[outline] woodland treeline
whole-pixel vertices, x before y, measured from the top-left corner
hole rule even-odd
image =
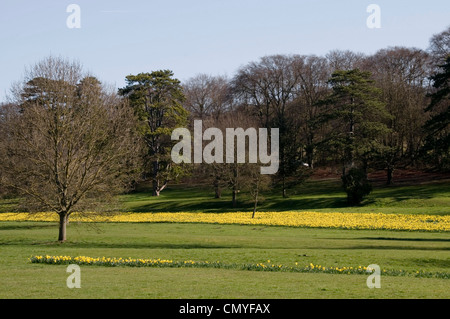
[[[143,180],[152,184],[152,195],[157,196],[171,183],[187,176],[192,183],[200,180],[214,188],[216,197],[220,197],[223,189],[228,188],[233,192],[232,205],[237,206],[237,193],[247,191],[257,204],[259,192],[267,187],[287,198],[289,189],[307,179],[314,169],[332,167],[341,171],[343,185],[347,192],[349,204],[357,204],[372,190],[366,174],[371,170],[385,170],[387,185],[395,182],[395,169],[410,168],[444,171],[450,169],[450,107],[450,28],[431,37],[428,50],[400,46],[381,49],[371,56],[350,51],[332,51],[324,56],[308,55],[278,55],[266,56],[243,66],[231,77],[200,74],[182,83],[168,69],[126,76],[126,86],[117,90],[102,83],[95,77],[84,72],[80,64],[63,58],[49,57],[28,68],[22,81],[14,83],[7,103],[2,104],[0,110],[0,185],[2,193],[19,195],[24,198],[28,210],[48,210],[58,212],[63,227],[73,209],[80,211],[99,204],[99,198],[105,200],[111,195],[130,189]],[[203,120],[203,128],[279,128],[279,169],[277,174],[269,176],[260,175],[259,164],[175,164],[171,157],[171,149],[176,142],[171,139],[172,130],[179,127],[192,128],[193,120]]]
[[[360,191],[367,186],[367,173],[369,169],[386,171],[386,184],[393,184],[396,169],[411,168],[434,170],[449,170],[449,75],[450,29],[431,37],[429,50],[403,47],[392,47],[380,50],[371,56],[349,51],[332,51],[325,56],[281,55],[267,56],[241,67],[232,78],[200,74],[183,84],[185,99],[184,106],[189,112],[189,124],[195,119],[202,119],[214,127],[260,127],[280,129],[280,166],[278,174],[271,178],[272,185],[278,185],[282,196],[287,196],[287,189],[307,178],[313,168],[335,167],[342,171],[343,182],[351,170],[353,173],[346,180]],[[224,169],[219,166],[205,171],[212,177],[216,192],[216,196],[220,196],[220,184],[227,185],[234,191],[239,191],[237,178],[240,174],[239,168]],[[249,181],[249,174],[243,174],[242,181]],[[197,177],[204,171],[196,169]]]

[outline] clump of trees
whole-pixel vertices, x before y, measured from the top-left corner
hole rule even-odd
[[[359,205],[372,189],[368,176],[369,170],[386,170],[386,184],[395,183],[395,170],[407,167],[442,170],[450,170],[449,127],[450,28],[431,37],[429,50],[401,47],[381,49],[373,55],[335,50],[324,56],[306,55],[268,55],[241,67],[231,78],[199,74],[182,84],[169,69],[126,76],[126,86],[114,92],[91,75],[84,73],[80,65],[60,58],[49,57],[27,70],[25,79],[13,86],[10,101],[0,106],[0,191],[13,192],[26,200],[26,206],[30,211],[43,210],[53,211],[60,216],[60,242],[66,239],[65,226],[72,212],[87,210],[100,198],[122,192],[141,180],[151,182],[153,196],[159,196],[170,183],[186,175],[195,176],[190,180],[207,182],[214,190],[214,197],[221,198],[223,189],[231,190],[233,207],[237,207],[240,192],[247,192],[252,199],[254,216],[264,189],[276,190],[283,197],[288,197],[292,188],[306,180],[315,168],[331,168],[341,172],[343,187],[350,205]],[[172,130],[181,127],[193,128],[195,120],[203,120],[203,130],[214,127],[224,130],[228,128],[279,128],[279,169],[276,175],[262,177],[258,174],[260,163],[250,164],[213,163],[177,164],[171,160]]]
[[[305,180],[314,168],[331,167],[342,171],[343,187],[347,192],[350,205],[358,205],[372,189],[367,173],[371,170],[386,170],[386,185],[394,184],[396,169],[413,168],[446,170],[450,168],[448,142],[448,67],[445,63],[450,52],[449,29],[431,37],[429,50],[403,47],[392,47],[382,49],[370,56],[356,52],[334,50],[324,56],[281,55],[265,56],[240,68],[231,79],[218,76],[199,75],[186,82],[185,89],[186,99],[185,106],[191,115],[190,119],[208,119],[212,126],[220,127],[231,120],[235,125],[254,125],[267,128],[280,128],[280,167],[278,173],[270,179],[270,188],[279,190],[282,197],[289,197],[289,189]],[[197,171],[209,173],[216,192],[216,197],[220,197],[220,187],[225,180],[224,169],[215,165],[210,169],[202,165]],[[232,180],[233,206],[239,184],[239,169],[235,168]]]

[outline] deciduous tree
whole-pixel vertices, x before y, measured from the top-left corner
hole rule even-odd
[[[14,104],[2,108],[2,120],[1,126],[2,140],[0,148],[1,183],[6,187],[14,190],[25,199],[26,209],[31,212],[42,211],[52,211],[59,215],[59,233],[58,240],[62,242],[66,241],[66,226],[70,216],[75,210],[82,212],[98,206],[98,202],[106,196],[118,193],[127,188],[134,179],[138,167],[135,156],[139,151],[139,144],[135,130],[135,118],[130,109],[113,93],[108,92],[96,78],[84,74],[80,65],[60,58],[50,57],[39,62],[27,71],[24,82],[15,87]]]
[[[386,109],[390,115],[386,123],[390,131],[385,137],[378,157],[381,168],[387,170],[387,184],[393,183],[394,170],[400,166],[405,167],[414,161],[423,142],[424,136],[422,128],[426,120],[424,109],[427,104],[426,93],[429,86],[428,78],[431,71],[429,54],[422,50],[414,48],[398,47],[380,50],[375,54],[367,59],[368,70],[372,72],[375,84],[381,91],[381,99],[386,105]]]
[[[279,144],[279,171],[274,177],[281,187],[283,197],[287,197],[287,190],[289,186],[301,181],[296,176],[298,171],[302,169],[301,156],[301,140],[299,134],[300,129],[298,115],[294,109],[294,102],[299,95],[300,87],[300,78],[305,57],[297,55],[275,55],[263,57],[257,62],[250,63],[239,70],[233,81],[234,91],[238,95],[238,99],[259,119],[259,125],[266,128],[278,128],[280,137]]]

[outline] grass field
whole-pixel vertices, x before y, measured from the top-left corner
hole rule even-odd
[[[353,266],[377,264],[384,269],[393,269],[414,272],[418,270],[433,272],[448,271],[450,266],[448,233],[421,233],[378,231],[361,231],[225,225],[177,224],[100,224],[94,228],[75,224],[69,226],[70,241],[62,245],[54,242],[57,226],[51,223],[10,222],[0,224],[2,254],[0,272],[2,280],[0,298],[268,298],[449,298],[449,279],[382,276],[382,288],[373,290],[366,288],[366,275],[328,274],[310,274],[282,272],[265,272],[222,269],[181,269],[82,266],[82,289],[73,291],[66,287],[66,266],[31,264],[27,259],[32,255],[55,255],[105,257],[157,258],[178,260],[219,261],[225,263],[263,263],[268,262],[286,265],[298,264],[303,265],[313,264],[327,266]]]
[[[68,227],[68,241],[62,245],[56,242],[58,227],[54,222],[0,222],[0,275],[1,281],[0,298],[200,298],[276,298],[296,299],[307,298],[450,298],[450,279],[415,277],[417,271],[433,274],[450,274],[450,237],[448,232],[322,229],[255,225],[227,225],[192,223],[70,223]],[[299,188],[286,200],[275,194],[267,195],[260,208],[261,215],[264,211],[303,210],[325,212],[380,212],[389,213],[450,215],[450,182],[441,182],[384,188],[377,188],[361,207],[351,208],[345,207],[345,195],[335,186],[336,181],[312,181]],[[144,191],[120,196],[123,211],[140,212],[221,212],[232,211],[228,194],[219,200],[212,199],[211,192],[200,188],[185,189],[181,186],[168,189],[157,199],[149,197]],[[32,264],[29,260],[32,255],[140,258],[218,262],[225,265],[238,265],[229,269],[213,268],[173,268],[81,266],[81,289],[67,289],[67,265]],[[376,264],[388,272],[381,274],[381,289],[369,289],[366,284],[368,274],[301,273],[286,271],[267,271],[239,270],[239,265],[259,263],[303,267],[311,264],[323,267],[355,267]],[[2,200],[0,207],[1,213],[13,210],[17,202],[13,200]],[[251,205],[245,197],[241,197],[239,212]],[[403,276],[391,275],[400,271],[408,275]]]
[[[279,193],[271,190],[264,193],[258,209],[260,211],[295,211],[354,212],[374,212],[395,213],[450,214],[450,181],[438,181],[424,184],[390,187],[377,187],[365,200],[362,206],[354,207],[348,207],[346,201],[346,194],[342,191],[339,180],[312,180],[290,191],[289,198],[283,199]],[[138,192],[124,195],[120,198],[123,206],[123,211],[142,212],[219,212],[251,210],[253,206],[251,200],[244,194],[240,195],[238,208],[233,209],[231,203],[231,196],[225,188],[221,199],[214,199],[214,194],[212,188],[202,187],[188,187],[180,185],[168,189],[161,193],[161,198],[153,198],[148,196],[149,192],[144,188]]]

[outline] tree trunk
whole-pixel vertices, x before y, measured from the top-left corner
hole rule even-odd
[[[237,198],[238,190],[234,188],[233,187],[232,196],[232,207],[235,208],[237,207]]]
[[[221,190],[219,186],[218,186],[216,187],[215,188],[215,199],[220,199],[221,197]]]
[[[60,218],[59,225],[59,234],[58,241],[62,243],[66,241],[66,228],[68,219],[68,215],[67,212],[60,212],[59,214]]]
[[[153,191],[152,196],[157,197],[161,196],[160,195],[160,190],[159,183],[158,181],[154,179],[152,185],[153,183]]]
[[[311,169],[313,169],[314,150],[313,141],[312,143],[313,138],[311,137],[308,143],[310,144],[305,147],[306,152],[307,163]]]
[[[345,177],[346,175],[346,167],[345,162],[342,167],[342,177]]]
[[[232,197],[232,204],[233,208],[236,208],[237,206],[237,195],[239,191],[238,188],[238,179],[239,175],[238,172],[238,168],[237,164],[234,165],[233,178]]]
[[[214,184],[213,184],[215,192],[215,197],[216,199],[220,199],[221,198],[221,194],[220,181],[217,177],[214,181]]]
[[[159,162],[157,161],[153,161],[152,166],[153,166],[152,179],[153,188],[153,192],[152,196],[157,197],[159,197],[160,193],[159,183],[158,176],[159,166]]]
[[[391,185],[393,182],[393,174],[394,170],[393,168],[389,166],[387,169],[387,185]]]
[[[256,192],[254,200],[254,206],[253,210],[252,219],[256,218],[255,217],[256,212],[258,203],[258,198],[259,192],[257,189]]]
[[[287,194],[286,185],[285,177],[283,174],[282,181],[282,194],[283,198],[288,198]]]

